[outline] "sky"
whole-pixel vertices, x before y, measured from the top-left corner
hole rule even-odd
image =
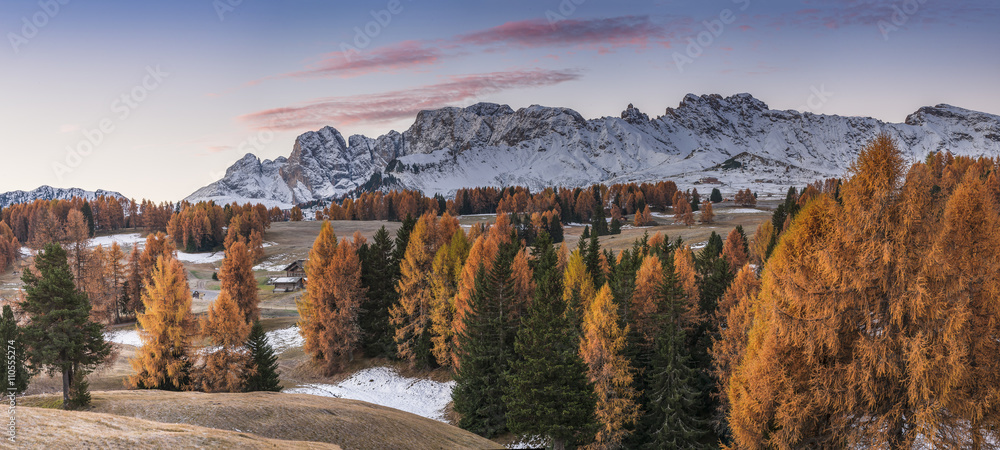
[[[529,0],[434,1],[430,0],[321,1],[205,0],[144,1],[0,0],[0,155],[0,192],[33,189],[41,185],[118,191],[130,197],[175,202],[224,175],[225,169],[248,152],[267,159],[290,155],[296,135],[331,125],[345,136],[407,130],[419,110],[493,102],[520,108],[535,104],[573,108],[588,118],[616,116],[630,103],[655,118],[689,93],[730,95],[747,92],[774,108],[829,114],[870,116],[897,123],[919,108],[942,103],[1000,115],[1000,3],[993,0],[793,0]]]

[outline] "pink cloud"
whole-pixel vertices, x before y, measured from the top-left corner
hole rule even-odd
[[[510,47],[527,48],[579,46],[589,48],[594,48],[601,52],[605,52],[622,47],[634,47],[645,48],[651,43],[665,44],[672,34],[665,27],[654,23],[647,16],[624,16],[611,18],[571,20],[564,20],[553,23],[540,19],[510,22],[488,29],[458,36],[453,41],[463,45],[492,46],[499,45]]]
[[[364,122],[381,123],[412,117],[422,110],[434,109],[471,100],[477,97],[511,89],[547,86],[580,79],[580,72],[575,70],[553,70],[534,69],[456,76],[449,77],[444,82],[407,89],[375,94],[321,98],[298,105],[261,111],[238,117],[253,127],[261,128],[266,127],[282,130],[314,129],[333,124],[340,126]]]
[[[221,145],[219,146],[208,146],[207,149],[210,153],[219,153],[231,150],[234,148],[231,146],[225,145]]]

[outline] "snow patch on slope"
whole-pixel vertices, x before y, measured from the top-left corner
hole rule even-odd
[[[400,376],[394,369],[383,367],[376,367],[359,371],[345,381],[334,385],[328,384],[310,384],[291,389],[287,389],[282,392],[305,394],[359,400],[408,412],[439,421],[445,421],[445,408],[451,400],[451,394],[455,385],[454,381],[444,383],[421,379]]]

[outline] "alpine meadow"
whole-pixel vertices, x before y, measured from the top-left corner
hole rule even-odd
[[[136,2],[41,0],[34,2],[0,1],[0,27],[11,46],[0,53],[4,67],[0,187],[0,338],[6,343],[4,448],[587,449],[593,450],[1000,449],[1000,91],[997,87],[1000,5],[988,0],[710,0],[604,2],[583,0],[286,2],[201,1]]]

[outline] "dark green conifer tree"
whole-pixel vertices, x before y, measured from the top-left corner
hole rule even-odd
[[[456,384],[452,394],[455,411],[460,414],[459,427],[488,438],[507,432],[507,409],[503,399],[506,377],[512,357],[513,332],[506,309],[511,303],[515,293],[515,287],[512,275],[512,263],[517,250],[517,245],[507,244],[502,246],[494,258],[492,269],[488,272],[480,265],[475,278],[475,287],[469,302],[469,310],[464,316],[464,331],[458,335],[459,349],[459,368],[455,376]]]
[[[617,218],[613,218],[610,224],[609,234],[614,235],[621,234],[622,230],[622,225],[621,221]]]
[[[280,392],[282,388],[279,381],[277,357],[266,337],[263,327],[259,321],[255,321],[248,337],[245,345],[250,355],[249,368],[248,373],[252,374],[244,381],[244,392],[268,391]]]
[[[685,344],[684,330],[671,321],[667,321],[662,334],[657,338],[655,355],[651,371],[647,410],[646,419],[643,424],[649,427],[645,433],[649,440],[642,447],[649,449],[706,449],[712,447],[704,442],[708,431],[707,422],[700,418],[697,411],[700,394],[696,385],[696,371],[690,367]]]
[[[50,375],[56,372],[62,373],[63,389],[63,408],[68,409],[74,406],[71,396],[71,388],[79,388],[82,375],[103,361],[110,353],[111,347],[104,339],[102,326],[89,320],[91,305],[87,295],[76,289],[69,267],[65,250],[57,243],[48,243],[37,255],[35,261],[38,274],[29,269],[24,271],[22,278],[26,295],[21,307],[31,321],[21,330],[32,370],[45,369]],[[73,398],[82,399],[75,392]]]
[[[723,198],[718,188],[713,188],[710,196],[710,200],[713,204],[715,203],[719,203],[723,201]]]
[[[399,278],[399,266],[400,262],[397,258],[397,250],[384,225],[375,234],[372,241],[361,246],[358,251],[362,269],[362,286],[366,289],[365,298],[361,305],[358,317],[358,321],[361,332],[361,346],[368,357],[384,356],[391,357],[395,356],[394,329],[391,323],[389,310],[396,300],[398,295],[394,287]],[[406,235],[401,239],[397,237],[397,242],[408,241],[409,234],[401,228],[398,236]]]
[[[559,450],[587,443],[593,438],[595,430],[594,408],[596,399],[593,389],[586,376],[587,367],[579,355],[579,334],[571,316],[566,314],[567,307],[562,298],[562,275],[557,269],[558,257],[548,235],[543,233],[539,238],[534,249],[534,277],[536,285],[535,295],[515,339],[515,351],[519,358],[512,363],[504,399],[507,409],[507,425],[511,432],[527,436],[544,436],[550,439],[553,448]]]
[[[600,288],[605,282],[603,273],[600,266],[600,259],[601,253],[599,240],[597,233],[591,233],[586,253],[583,255],[586,266],[594,281],[595,290]]]
[[[27,368],[25,362],[25,353],[24,340],[21,329],[18,325],[17,320],[10,305],[4,305],[0,322],[0,337],[3,341],[7,349],[6,353],[7,367],[4,386],[2,393],[20,395],[27,389],[32,374]]]

